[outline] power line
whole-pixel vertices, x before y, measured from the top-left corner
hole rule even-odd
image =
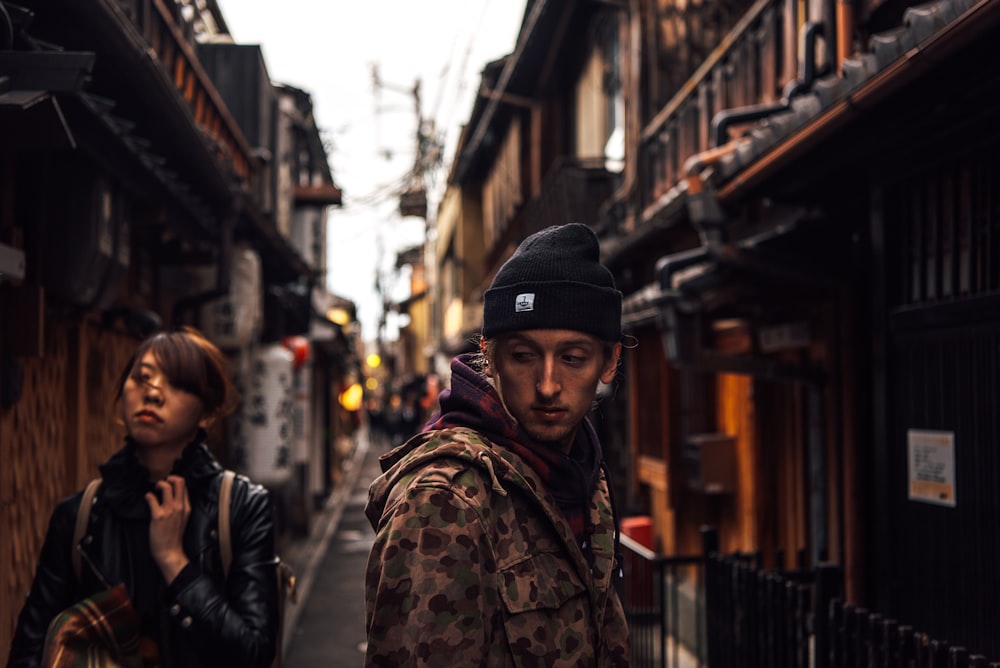
[[[462,96],[468,86],[468,78],[467,69],[474,46],[478,41],[489,8],[493,0],[483,0],[476,26],[469,35],[458,72],[458,80],[453,93],[447,119],[439,126],[450,130],[456,112]],[[437,118],[437,111],[434,116]]]

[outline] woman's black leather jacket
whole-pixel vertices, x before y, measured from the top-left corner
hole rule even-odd
[[[156,640],[162,668],[212,666],[269,667],[277,647],[278,620],[276,558],[272,506],[267,490],[239,475],[233,485],[230,520],[233,556],[228,577],[223,577],[218,538],[218,504],[220,483],[223,471],[200,440],[188,445],[173,471],[185,478],[192,509],[183,541],[190,562],[168,587],[149,550],[149,508],[143,494],[152,489],[146,469],[139,464],[131,441],[100,468],[103,480],[90,514],[88,530],[81,544],[85,553],[79,583],[71,566],[73,532],[82,492],[60,501],[52,515],[32,586],[21,613],[12,644],[8,666],[18,668],[39,666],[48,624],[59,612],[78,601],[116,583],[124,583],[142,623],[143,634]]]

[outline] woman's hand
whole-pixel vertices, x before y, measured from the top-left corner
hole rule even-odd
[[[190,561],[183,549],[183,536],[191,512],[191,508],[184,478],[176,475],[171,475],[155,484],[162,501],[154,493],[148,492],[145,496],[151,512],[151,519],[149,536],[151,552],[168,585]]]

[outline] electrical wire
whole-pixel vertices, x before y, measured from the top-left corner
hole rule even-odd
[[[463,32],[459,29],[455,34],[449,55],[438,77],[439,83],[434,103],[432,107],[431,118],[436,118],[440,107],[445,86],[444,82],[449,75],[454,58],[455,52],[458,46],[460,36]]]
[[[457,71],[459,79],[452,95],[447,117],[443,123],[438,121],[437,108],[434,115],[436,127],[450,128],[458,108],[462,96],[468,86],[467,77],[467,69],[474,46],[478,43],[489,7],[493,0],[485,0],[482,4],[476,26],[469,35],[460,65]]]

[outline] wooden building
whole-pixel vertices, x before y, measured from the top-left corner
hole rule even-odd
[[[0,18],[0,372],[3,387],[0,409],[0,559],[0,655],[6,655],[20,603],[29,586],[50,513],[56,502],[96,475],[97,465],[121,446],[122,431],[116,427],[114,400],[119,375],[139,339],[161,327],[188,323],[200,327],[228,353],[235,376],[245,375],[254,352],[298,335],[313,342],[310,362],[313,404],[301,407],[308,429],[301,448],[314,467],[329,467],[327,437],[345,422],[335,398],[343,376],[358,368],[351,317],[337,324],[318,308],[337,304],[322,288],[327,209],[340,202],[306,92],[271,84],[257,46],[234,46],[217,3],[166,3],[159,0],[4,2]],[[279,490],[291,526],[295,504],[308,508],[309,496],[330,488],[331,475],[296,471],[288,490]],[[224,57],[241,58],[238,73],[255,85],[243,88],[222,77]],[[233,438],[211,443],[225,465],[241,469]]]
[[[659,30],[646,32],[647,66],[639,96],[658,103],[646,108],[637,158],[642,176],[623,226],[628,232],[606,245],[610,262],[649,286],[630,295],[627,319],[638,342],[630,388],[636,473],[647,489],[662,550],[692,551],[701,525],[719,526],[723,550],[761,551],[767,566],[784,570],[829,560],[843,567],[845,599],[976,653],[1000,655],[987,612],[999,581],[968,557],[996,553],[988,528],[1000,509],[991,482],[999,471],[991,448],[993,418],[972,396],[988,400],[998,368],[989,351],[998,319],[990,306],[998,291],[990,192],[996,136],[989,121],[997,84],[980,68],[996,59],[997,4],[947,1],[928,3],[749,3],[730,21],[716,26],[719,40],[702,45],[674,34],[675,9],[655,8]],[[706,54],[696,69],[687,67],[675,89],[663,82],[676,79],[677,62],[663,56],[680,48]],[[729,476],[713,489],[701,473],[719,463]],[[651,388],[659,388],[662,411],[638,410]]]
[[[997,661],[1000,641],[992,628],[1000,579],[990,569],[1000,549],[992,528],[1000,518],[996,420],[1000,278],[993,192],[997,188],[996,63],[1000,54],[1000,3],[990,0],[791,2],[772,0],[713,2],[535,0],[528,3],[515,51],[487,69],[453,166],[437,276],[462,275],[439,289],[453,310],[441,348],[451,352],[475,326],[483,288],[520,239],[547,225],[575,220],[593,226],[625,297],[627,344],[621,381],[596,414],[628,513],[651,517],[651,547],[665,555],[698,554],[704,525],[718,527],[721,551],[757,554],[763,569],[808,571],[825,562],[839,566],[841,597],[857,608]],[[481,232],[484,250],[477,256],[455,243]]]

